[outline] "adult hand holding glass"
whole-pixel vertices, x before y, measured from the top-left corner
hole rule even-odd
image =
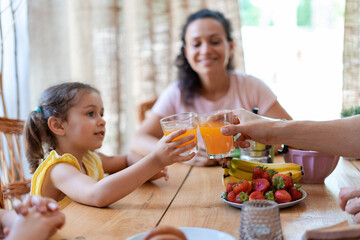
[[[360,141],[360,136],[359,132],[360,126],[360,115],[345,118],[323,121],[312,121],[308,120],[300,121],[291,120],[283,121],[279,119],[268,118],[254,114],[243,109],[238,109],[236,113],[240,123],[236,125],[224,126],[221,131],[226,136],[235,135],[241,132],[241,136],[237,140],[235,146],[244,148],[249,146],[245,139],[253,140],[267,145],[284,144],[297,148],[317,151],[330,154],[356,158],[360,158],[360,148],[357,146]]]
[[[258,115],[242,109],[233,110],[234,114],[233,123],[236,125],[231,125],[225,126],[221,129],[221,133],[225,135],[225,136],[234,135],[241,133],[238,137],[234,143],[234,148],[246,148],[250,146],[250,143],[245,140],[252,140],[260,142],[264,144],[270,144],[268,145],[276,144],[275,139],[272,138],[271,131],[271,127],[275,120]]]

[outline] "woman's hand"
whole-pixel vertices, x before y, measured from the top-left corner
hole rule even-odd
[[[354,220],[356,223],[360,223],[360,185],[356,185],[358,186],[349,187],[345,187],[340,189],[339,198],[339,205],[342,210],[352,215],[354,215]]]
[[[215,159],[211,159],[209,158],[205,148],[203,147],[199,147],[199,149],[195,157],[189,161],[188,161],[184,163],[188,164],[201,167],[208,166],[214,166],[219,165],[217,160]]]

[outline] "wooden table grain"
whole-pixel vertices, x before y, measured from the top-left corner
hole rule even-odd
[[[66,216],[66,225],[51,239],[125,239],[135,234],[149,230],[159,225],[171,225],[177,227],[198,227],[215,229],[228,233],[238,239],[241,210],[233,207],[223,202],[220,197],[224,189],[221,180],[223,169],[219,167],[194,167],[184,164],[175,164],[169,167],[170,178],[168,182],[158,180],[152,183],[146,183],[129,195],[107,208],[98,208],[86,206],[73,202],[63,210]],[[324,184],[301,184],[303,189],[308,193],[305,200],[289,208],[280,209],[280,213],[283,235],[284,239],[300,239],[306,230],[335,224],[345,220],[351,220],[351,216],[342,211],[339,207],[337,198],[340,188],[360,184],[360,164],[356,161],[351,161],[341,158],[334,172],[326,179]],[[283,158],[279,155],[275,161],[282,162]]]

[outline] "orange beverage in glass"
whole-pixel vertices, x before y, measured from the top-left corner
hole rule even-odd
[[[233,136],[225,136],[221,133],[220,129],[224,126],[232,123],[232,111],[228,110],[223,110],[215,112],[200,114],[198,116],[198,122],[201,135],[204,141],[205,146],[209,157],[212,158],[222,158],[230,156],[233,152]]]
[[[180,147],[184,146],[185,145],[194,141],[197,141],[197,125],[195,128],[191,129],[187,129],[187,131],[182,135],[177,137],[172,141],[174,141],[183,137],[187,136],[194,133],[195,137],[194,139],[179,146]],[[166,136],[173,132],[174,131],[167,131],[169,132],[164,132],[165,137]]]
[[[202,136],[206,146],[208,154],[215,155],[217,155],[230,152],[231,151],[233,147],[233,143],[232,136],[224,136],[220,131],[221,127],[225,126],[225,124],[220,122],[208,122],[210,123],[205,123],[201,125],[200,126],[200,132]]]
[[[187,129],[187,130],[184,134],[180,136],[175,138],[173,141],[182,138],[191,134],[195,134],[195,138],[190,141],[183,144],[178,147],[181,147],[190,143],[194,141],[197,141],[197,130],[196,113],[190,112],[187,113],[181,113],[162,118],[160,121],[161,126],[165,136],[166,136],[173,132],[177,130],[183,129]],[[181,154],[179,155],[185,156],[198,151],[198,147],[197,146],[192,149]]]

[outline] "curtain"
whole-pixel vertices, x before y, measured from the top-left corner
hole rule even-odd
[[[343,109],[355,106],[360,106],[360,0],[346,0],[345,18],[344,37],[343,69]]]
[[[15,119],[23,119],[28,112],[28,90],[28,70],[29,72],[28,47],[27,10],[27,0],[2,0],[0,3],[0,116]]]
[[[158,96],[170,82],[175,81],[176,71],[174,67],[174,60],[180,50],[181,43],[180,36],[181,28],[188,14],[205,7],[223,12],[232,22],[236,47],[234,56],[236,69],[244,71],[244,61],[241,37],[240,9],[237,0],[104,0],[100,1],[94,0],[38,0],[28,2],[30,53],[30,100],[32,107],[36,106],[37,100],[44,89],[56,83],[67,81],[79,81],[91,84],[101,91],[105,109],[105,119],[107,123],[107,133],[102,151],[108,154],[126,153],[132,136],[138,126],[137,117],[137,106],[142,102]]]

